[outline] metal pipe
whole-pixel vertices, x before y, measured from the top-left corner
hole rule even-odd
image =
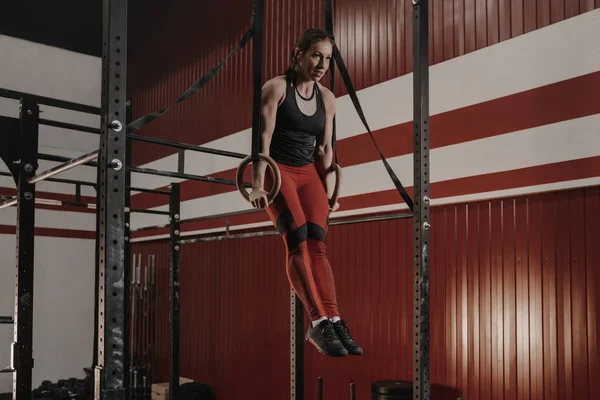
[[[249,209],[247,210],[227,213],[217,214],[210,215],[185,219],[180,220],[180,224],[188,223],[227,217],[236,216],[246,215],[265,211],[264,210],[254,209]],[[131,231],[133,232],[137,232],[157,229],[161,229],[170,225],[161,224],[159,225],[142,227]]]
[[[153,189],[134,187],[127,186],[126,188],[127,190],[139,192],[144,193],[155,194],[166,195],[170,195],[170,191],[165,191]]]
[[[53,168],[33,177],[28,180],[29,183],[32,184],[42,181],[52,176],[62,173],[87,162],[95,159],[99,156],[99,151],[95,149],[95,151],[81,156],[59,165]]]
[[[244,154],[226,151],[203,147],[191,144],[183,143],[162,139],[143,136],[131,134],[127,134],[127,139],[150,143],[162,145],[176,148],[189,150],[199,152],[210,154],[218,155],[242,159],[246,157]]]
[[[194,237],[186,239],[180,239],[179,243],[189,243],[202,242],[215,241],[229,239],[234,239],[255,237],[277,235],[280,233],[276,230],[266,230],[268,231],[249,232],[245,233],[233,234],[208,235],[204,236]],[[329,226],[342,225],[365,222],[371,222],[387,220],[411,218],[413,214],[407,213],[398,213],[394,214],[390,214],[381,216],[369,216],[334,220],[329,222]],[[146,230],[141,227],[138,231]]]
[[[350,400],[355,400],[355,383],[351,382],[353,383],[350,383]]]
[[[39,119],[39,124],[49,126],[57,127],[71,130],[91,133],[96,134],[100,134],[102,131],[98,128],[68,123],[58,121],[42,119]]]
[[[4,202],[0,203],[0,210],[12,206],[17,205],[17,199],[16,197],[14,198],[5,200]]]
[[[95,188],[97,183],[65,179],[55,178],[49,178],[44,181],[52,182],[70,184],[88,186]],[[0,176],[4,176],[11,177],[13,175],[7,172],[0,172]]]
[[[124,211],[126,212],[133,213],[156,214],[154,215],[169,215],[171,214],[167,211],[153,210],[146,209],[142,209],[130,208],[126,207]]]
[[[217,183],[232,186],[236,186],[236,182],[232,180],[226,180],[218,178],[203,176],[187,174],[183,174],[174,172],[158,170],[146,168],[136,167],[131,166],[127,168],[132,172],[153,175],[176,178],[186,180],[203,181],[201,182]]]
[[[96,204],[92,203],[70,202],[63,201],[51,199],[36,198],[35,201],[36,204],[48,205],[57,206],[63,206],[84,207],[92,209],[96,209]],[[4,199],[6,200],[2,203],[0,203],[0,209],[6,208],[12,206],[17,205],[17,197],[13,198]]]
[[[334,219],[329,221],[328,225],[331,226],[367,222],[372,222],[384,220],[399,219],[412,218],[412,213],[396,213],[391,214],[372,216],[366,216]],[[264,210],[254,209],[247,209],[247,210],[218,214],[214,214],[206,216],[190,218],[181,220],[179,224],[222,218],[252,214],[260,212],[264,212]],[[213,236],[216,240],[220,240],[223,238],[243,238],[248,237],[269,235],[279,233],[276,231],[264,231],[260,232],[256,232],[240,234],[232,234],[226,235],[221,238],[220,236]],[[132,232],[139,232],[165,228],[169,226],[168,224],[162,224],[160,225],[148,226],[139,228],[131,231]],[[191,243],[194,241],[207,241],[199,238],[195,238],[193,239],[182,239],[181,242]]]
[[[214,214],[206,216],[196,217],[181,220],[179,224],[185,223],[196,222],[213,219],[228,217],[239,216],[253,214],[261,212],[264,212],[264,210],[256,209],[247,209],[247,210],[218,214]]]
[[[171,225],[167,223],[167,224],[156,225],[143,227],[137,229],[133,229],[129,232],[135,233],[133,232],[139,232],[157,229],[162,229],[166,228],[170,226]]]
[[[72,158],[68,157],[50,154],[44,153],[39,153],[38,155],[38,159],[40,160],[58,162],[64,163],[72,160]],[[85,163],[82,165],[96,167],[98,166],[97,162],[93,161],[90,161]]]

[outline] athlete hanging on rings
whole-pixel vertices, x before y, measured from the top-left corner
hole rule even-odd
[[[336,101],[332,92],[319,83],[329,67],[333,51],[333,39],[324,31],[317,29],[308,29],[302,33],[291,53],[289,66],[286,72],[267,81],[262,90],[262,112],[261,153],[271,157],[279,167],[281,178],[280,192],[269,206],[265,189],[274,183],[269,173],[265,175],[266,164],[262,162],[253,171],[250,201],[254,207],[265,208],[271,220],[281,235],[287,248],[287,275],[292,286],[300,298],[312,322],[305,337],[320,351],[330,356],[361,355],[363,351],[352,338],[347,327],[338,310],[333,273],[327,257],[325,240],[329,213],[338,209],[339,205],[334,194],[333,181],[339,182],[340,174],[334,179],[336,166],[333,162],[332,135]]]

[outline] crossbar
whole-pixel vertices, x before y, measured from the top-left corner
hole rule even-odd
[[[53,168],[31,178],[27,181],[31,184],[34,184],[42,181],[48,178],[59,174],[98,158],[99,153],[98,149],[92,152],[70,160]]]
[[[192,151],[224,156],[234,158],[243,159],[247,156],[245,154],[215,149],[184,143],[149,137],[131,134],[127,134],[127,139],[132,140],[167,146],[180,149],[184,149]]]

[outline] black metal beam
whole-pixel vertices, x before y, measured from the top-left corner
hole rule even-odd
[[[74,180],[57,178],[47,178],[49,179],[45,179],[45,181],[50,182],[61,183],[77,185],[87,186],[95,188],[96,187],[96,183],[91,182],[87,182]],[[11,173],[5,172],[0,172],[0,176],[3,176],[12,177]]]
[[[127,398],[128,375],[126,371],[129,359],[126,313],[126,291],[125,234],[126,164],[126,106],[127,40],[128,0],[103,0],[103,40],[101,118],[100,156],[98,163],[100,170],[100,185],[98,189],[100,200],[99,218],[100,226],[100,257],[99,280],[101,284],[99,291],[98,342],[98,364],[95,371],[95,400],[123,400]]]
[[[14,322],[14,320],[12,316],[0,316],[0,324],[13,324]]]
[[[290,339],[291,363],[290,378],[291,400],[304,400],[304,312],[304,308],[299,298],[293,288],[290,288],[290,320],[291,324],[290,329]]]
[[[0,117],[0,157],[4,162],[10,172],[9,176],[13,177],[15,183],[20,170],[17,162],[20,158],[20,138],[21,122],[19,118]]]
[[[170,400],[179,400],[180,354],[179,344],[180,340],[180,248],[179,240],[180,230],[180,187],[179,183],[171,183],[170,212],[170,242],[171,246],[170,253],[170,310],[169,314],[170,318],[170,343],[169,388]]]
[[[52,168],[41,173],[31,178],[30,179],[30,183],[35,183],[43,181],[53,176],[67,171],[97,158],[99,154],[99,150],[94,150],[94,151],[69,160]]]
[[[159,215],[170,215],[170,212],[168,211],[153,210],[145,209],[129,208],[127,206],[125,212],[130,213],[150,214]]]
[[[175,178],[185,180],[201,181],[204,182],[222,184],[232,186],[236,186],[236,182],[232,180],[227,180],[223,179],[197,175],[176,173],[177,172],[163,171],[154,169],[138,167],[127,167],[131,172],[152,175]]]
[[[124,216],[124,233],[125,237],[124,250],[124,266],[125,282],[131,282],[132,277],[136,281],[137,276],[136,274],[135,255],[133,259],[133,271],[131,267],[131,234],[130,230],[131,214],[126,212]],[[135,304],[136,300],[132,296],[132,286],[128,284],[124,287],[126,291],[125,295],[130,303],[124,310],[124,319],[129,326],[126,329],[125,337],[128,338],[129,351],[133,353],[134,338],[131,332],[134,328],[132,321],[132,314],[131,305]],[[135,399],[134,390],[135,385],[132,384],[137,376],[134,372],[134,357],[130,352],[126,375],[129,379],[127,387],[127,399]],[[128,188],[131,183],[131,172],[126,169],[125,174],[126,179],[125,183],[126,187],[125,204],[126,209],[131,206],[131,194]],[[132,150],[132,146],[126,145],[126,156],[125,165],[129,166],[131,162]],[[126,124],[130,123],[132,119],[131,103],[127,101]],[[141,253],[140,255],[140,266],[141,264]]]
[[[100,134],[100,129],[76,124],[68,123],[57,121],[52,120],[40,119],[40,124],[43,125],[50,126],[67,129],[71,130],[84,132],[96,134]]]
[[[413,0],[413,66],[414,148],[414,213],[413,217],[414,229],[414,243],[413,318],[413,400],[430,400],[429,357],[430,332],[429,327],[430,282],[429,259],[430,247],[429,170],[429,71],[428,26],[428,9],[429,5],[427,0]]]
[[[132,134],[128,134],[127,137],[129,140],[133,140],[137,141],[144,142],[161,145],[174,148],[194,151],[204,153],[242,159],[246,157],[246,155],[239,153],[220,150],[203,147],[191,144],[184,143],[149,137]]]
[[[37,166],[37,156],[39,125],[38,127],[39,107],[35,100],[28,98],[22,98],[20,105],[20,116],[21,120],[19,170],[17,178],[17,227],[16,231],[17,249],[17,264],[14,309],[14,319],[17,323],[14,332],[13,355],[14,368],[16,373],[13,383],[13,391],[16,400],[30,400],[32,391],[33,348],[33,315],[34,293],[34,259],[35,215],[35,184],[29,183],[29,179],[34,176]]]
[[[0,88],[0,97],[8,98],[18,100],[24,97],[30,98],[31,99],[39,104],[41,104],[64,109],[98,115],[101,115],[101,109],[97,107],[51,98],[46,97],[23,92]]]

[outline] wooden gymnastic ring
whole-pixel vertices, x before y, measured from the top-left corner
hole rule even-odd
[[[339,191],[342,181],[342,172],[341,167],[337,164],[333,163],[331,167],[333,173],[334,172],[336,176],[336,179],[331,199],[329,199],[329,207],[333,207],[338,200],[340,192]]]
[[[263,154],[259,154],[259,160],[266,162],[272,172],[274,180],[272,187],[267,195],[268,204],[271,204],[279,192],[281,185],[281,176],[280,171],[275,161],[270,157]],[[243,177],[245,169],[252,161],[252,156],[250,155],[243,159],[236,171],[236,185],[239,191],[246,201],[250,202],[250,198],[249,194],[244,186]]]

